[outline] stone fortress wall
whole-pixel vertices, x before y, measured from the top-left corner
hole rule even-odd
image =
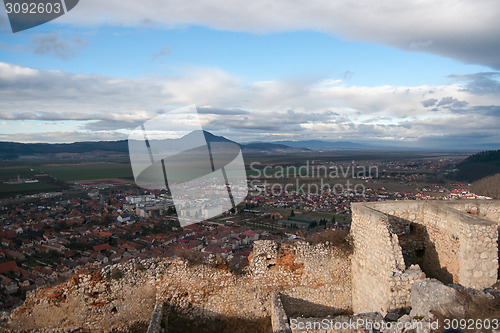
[[[492,200],[461,200],[452,202],[408,201],[391,201],[372,203],[357,203],[352,205],[353,217],[351,231],[354,243],[354,252],[351,258],[352,266],[352,308],[355,313],[370,312],[386,313],[409,307],[411,290],[413,283],[426,277],[436,278],[445,283],[457,283],[469,288],[482,289],[490,287],[496,283],[498,274],[498,230],[500,222],[500,203]]]

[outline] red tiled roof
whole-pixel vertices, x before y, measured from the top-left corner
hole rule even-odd
[[[0,266],[0,274],[2,274],[11,271],[18,271],[19,269],[17,265],[16,261],[8,261],[10,262],[1,263]]]
[[[101,244],[99,245],[93,246],[94,251],[99,252],[104,250],[108,250],[112,247],[107,243],[103,243],[105,244]]]

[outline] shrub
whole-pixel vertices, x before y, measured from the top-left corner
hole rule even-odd
[[[137,262],[135,263],[134,264],[134,270],[139,271],[144,271],[145,269],[143,265],[141,264],[143,263]]]
[[[336,230],[327,229],[320,232],[314,233],[307,236],[306,241],[313,245],[320,243],[324,243],[328,242],[332,246],[337,247],[345,251],[349,254],[351,254],[353,250],[351,237],[348,231],[338,229]]]
[[[110,278],[114,280],[118,280],[122,278],[123,277],[123,273],[117,268],[113,268],[110,273]]]

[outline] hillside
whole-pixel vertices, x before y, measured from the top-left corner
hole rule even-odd
[[[490,151],[485,151],[470,156],[456,166],[456,170],[454,173],[450,174],[451,178],[463,181],[471,182],[500,173],[500,150],[494,150]]]
[[[272,143],[276,144],[280,144],[285,145],[290,147],[301,148],[317,149],[321,150],[358,149],[365,149],[370,148],[369,146],[357,143],[350,142],[346,141],[334,141],[336,142],[328,141],[317,140],[295,141],[288,140],[286,141],[276,141]]]
[[[500,174],[495,174],[497,175],[486,177],[477,181],[472,184],[472,192],[479,195],[482,195],[497,199],[500,199]]]

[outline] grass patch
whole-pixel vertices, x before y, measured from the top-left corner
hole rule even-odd
[[[21,193],[28,192],[45,191],[56,190],[61,188],[60,186],[53,184],[41,182],[37,183],[24,184],[26,183],[19,184],[0,184],[0,193]]]
[[[107,163],[100,162],[96,163],[67,164],[63,165],[49,165],[41,166],[40,169],[41,169],[56,179],[63,181],[94,180],[114,178],[132,178],[133,176],[130,164],[122,163]]]
[[[311,234],[306,237],[306,241],[313,245],[320,243],[324,243],[329,242],[330,245],[338,248],[344,251],[347,255],[351,255],[353,251],[352,239],[348,231],[338,229],[336,230],[327,229],[325,230]]]
[[[4,166],[0,168],[0,180],[4,180],[15,179],[19,176],[23,178],[31,178],[38,174],[48,174],[52,177],[65,182],[84,180],[94,180],[118,178],[128,179],[132,179],[133,175],[130,163],[104,162],[84,162],[80,163],[71,163],[31,164],[11,166]]]

